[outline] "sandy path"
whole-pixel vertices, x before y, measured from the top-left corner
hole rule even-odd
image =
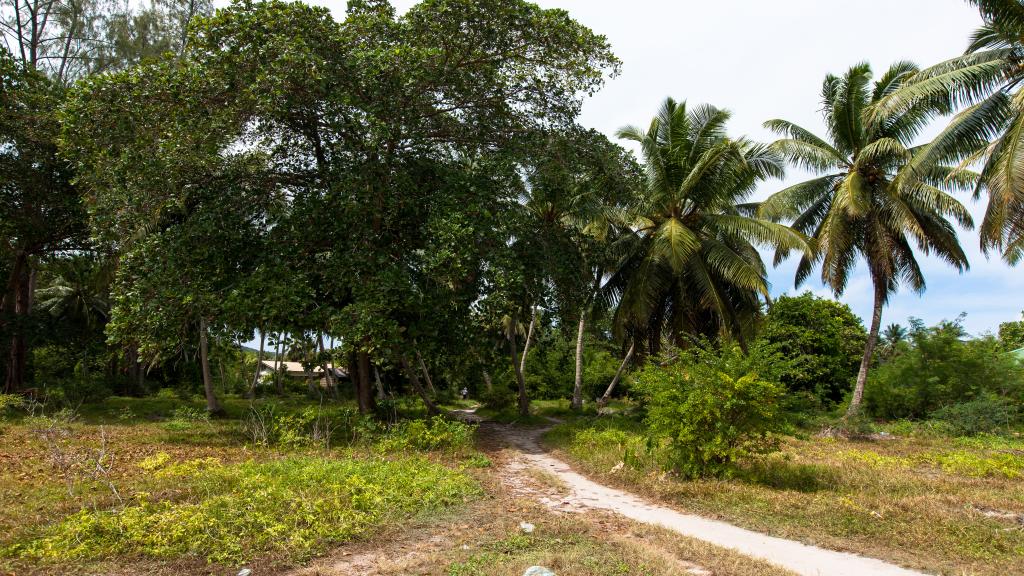
[[[540,499],[553,508],[569,512],[590,509],[608,510],[639,522],[662,526],[683,535],[735,550],[752,557],[764,560],[805,576],[923,576],[923,573],[910,570],[872,558],[820,548],[795,541],[769,536],[719,521],[682,513],[666,507],[652,504],[632,494],[596,483],[575,472],[565,463],[549,455],[542,449],[539,439],[544,430],[531,430],[496,424],[484,424],[486,428],[520,452],[508,465],[512,478],[525,467],[537,468],[558,478],[569,490],[569,495],[556,501],[545,498]]]

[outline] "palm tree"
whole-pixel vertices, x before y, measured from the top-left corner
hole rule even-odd
[[[77,255],[66,259],[57,261],[49,267],[50,277],[45,286],[37,289],[35,296],[40,309],[59,319],[76,322],[89,329],[101,328],[109,318],[110,310],[109,290],[112,273],[109,264],[89,255]]]
[[[894,65],[872,86],[872,73],[868,64],[857,64],[841,77],[830,75],[824,80],[822,92],[823,113],[829,136],[828,141],[799,126],[783,120],[770,120],[765,126],[783,137],[772,145],[773,149],[801,168],[814,172],[819,176],[776,193],[760,205],[759,214],[773,220],[791,220],[793,228],[814,238],[814,251],[800,260],[796,275],[797,287],[808,277],[814,265],[821,264],[821,280],[838,295],[842,294],[859,259],[864,258],[873,284],[874,302],[869,333],[847,417],[857,413],[872,355],[877,342],[883,307],[901,282],[921,293],[926,285],[912,245],[925,254],[935,254],[962,272],[969,266],[949,217],[965,227],[973,226],[969,212],[947,192],[971,185],[971,174],[936,165],[925,172],[913,172],[915,155],[923,149],[911,144],[936,109],[922,104],[891,115],[866,113],[872,105],[898,89],[904,80],[918,71],[914,65],[903,61]],[[784,249],[776,254],[776,264],[788,255]]]
[[[639,143],[646,175],[645,185],[631,211],[633,215],[629,231],[619,242],[622,256],[617,269],[605,286],[610,298],[619,302],[614,318],[618,333],[631,332],[633,342],[639,345],[646,339],[648,354],[658,354],[663,333],[682,345],[686,336],[735,337],[742,343],[751,334],[755,317],[760,313],[762,299],[768,296],[766,269],[754,244],[786,249],[807,249],[804,237],[790,228],[751,216],[749,207],[739,204],[751,193],[756,182],[783,174],[782,158],[766,146],[743,139],[730,139],[724,130],[730,112],[707,105],[690,108],[669,98],[646,130],[634,126],[621,129],[618,136]]]
[[[1019,90],[1024,77],[1024,4],[1021,0],[968,0],[979,7],[984,23],[973,35],[965,54],[917,72],[907,79],[901,87],[880,100],[873,111],[873,116],[886,117],[929,103],[942,105],[950,108],[963,107],[944,131],[915,157],[914,166],[922,170],[935,164],[960,162],[961,166],[981,164],[981,177],[974,188],[975,198],[987,189],[988,204],[980,229],[982,251],[1002,250],[1005,260],[1012,265],[1024,258],[1024,91]]]
[[[881,337],[884,345],[883,354],[883,360],[895,356],[899,345],[907,340],[909,334],[906,328],[897,323],[892,323],[883,330]]]

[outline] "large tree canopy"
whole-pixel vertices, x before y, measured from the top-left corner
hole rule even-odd
[[[197,311],[203,302],[229,302],[237,306],[200,314],[212,327],[228,323],[250,331],[276,316],[244,305],[256,301],[232,296],[232,291],[260,291],[247,277],[279,268],[307,289],[288,292],[300,297],[275,314],[287,331],[327,330],[341,337],[350,352],[363,396],[369,394],[368,360],[396,363],[420,342],[467,323],[471,304],[487,291],[486,283],[514,247],[524,225],[511,209],[522,197],[525,143],[536,133],[571,129],[583,96],[595,90],[618,65],[604,40],[557,10],[544,10],[525,2],[428,0],[399,17],[387,2],[350,2],[346,19],[338,23],[327,10],[289,2],[240,2],[196,22],[181,57],[83,81],[65,112],[64,151],[77,162],[88,197],[94,231],[129,257],[155,250],[190,262],[194,280],[181,281],[179,304]],[[253,236],[216,263],[202,257],[206,246],[172,240],[202,220],[250,230]],[[128,301],[142,296],[125,271],[115,317],[143,307]],[[246,210],[222,210],[224,202],[242,202]]]

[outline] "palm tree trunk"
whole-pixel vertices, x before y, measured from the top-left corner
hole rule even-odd
[[[258,383],[262,369],[262,364],[265,346],[266,335],[261,326],[260,334],[261,335],[255,374],[246,397],[251,399],[254,398],[256,387]]]
[[[382,381],[378,369],[375,365],[373,368],[376,387],[377,399],[382,401],[386,396]]]
[[[281,356],[283,352],[283,335],[279,332],[277,336],[277,343],[274,368],[274,382],[276,391],[281,395],[284,391],[280,373],[281,361]]]
[[[426,408],[429,415],[433,416],[441,413],[441,411],[433,402],[423,388],[415,369],[411,367],[404,352],[400,357],[401,364],[407,375],[415,391],[421,398]]]
[[[508,344],[517,381],[518,389],[518,406],[520,415],[525,416],[529,416],[529,408],[530,402],[527,394],[524,376],[520,366],[516,340],[515,329],[517,318],[514,314],[507,336]]]
[[[585,312],[581,311],[576,344],[575,359],[575,373],[574,388],[570,408],[573,410],[582,410],[582,387],[583,365],[583,342],[585,330],[585,322],[586,316]]]
[[[608,387],[598,402],[598,407],[600,408],[606,405],[610,398],[625,368],[634,354],[636,345],[634,340],[631,345],[626,355]]]
[[[867,340],[852,398],[844,418],[847,419],[856,415],[859,411],[863,396],[864,388],[870,367],[872,357],[878,338],[886,293],[884,284],[876,279],[875,283],[873,315]]]
[[[489,392],[493,390],[493,383],[490,375],[486,368],[483,368],[482,371],[483,378],[485,383],[486,389]]]
[[[526,338],[520,363],[520,371],[525,373],[525,366],[532,339],[532,335],[534,330],[537,316],[536,313],[536,305],[534,305],[531,310],[531,320],[529,324]]]
[[[364,351],[357,352],[358,369],[358,377],[356,380],[356,392],[358,408],[361,414],[370,414],[376,409],[374,395],[372,391],[370,377],[371,364],[369,354]]]
[[[421,370],[427,383],[429,391],[432,396],[436,397],[437,394],[431,379],[429,372],[425,363],[418,349],[415,350],[415,355],[417,359],[419,367]]]
[[[319,355],[322,359],[321,364],[321,368],[324,374],[326,384],[329,392],[333,398],[337,398],[337,387],[334,379],[333,368],[334,370],[333,363],[328,363],[326,359],[326,352],[324,345],[323,333],[321,331],[318,335],[318,343]]]
[[[209,352],[207,330],[207,326],[205,318],[200,318],[200,325],[199,333],[200,345],[200,357],[204,389],[207,405],[207,412],[212,415],[223,415],[224,411],[217,398],[214,392],[209,362]]]

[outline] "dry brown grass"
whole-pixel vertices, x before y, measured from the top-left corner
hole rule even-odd
[[[992,469],[988,459],[1002,458],[1008,449],[983,445],[962,445],[953,439],[913,438],[873,441],[834,440],[821,438],[788,440],[782,454],[746,466],[736,478],[684,481],[662,473],[641,455],[629,459],[632,465],[612,473],[613,466],[624,458],[625,445],[574,445],[571,435],[562,432],[549,437],[559,455],[597,479],[646,495],[688,512],[722,519],[747,528],[837,550],[855,552],[923,570],[952,575],[1002,575],[1024,573],[1024,479],[1008,477]]]

